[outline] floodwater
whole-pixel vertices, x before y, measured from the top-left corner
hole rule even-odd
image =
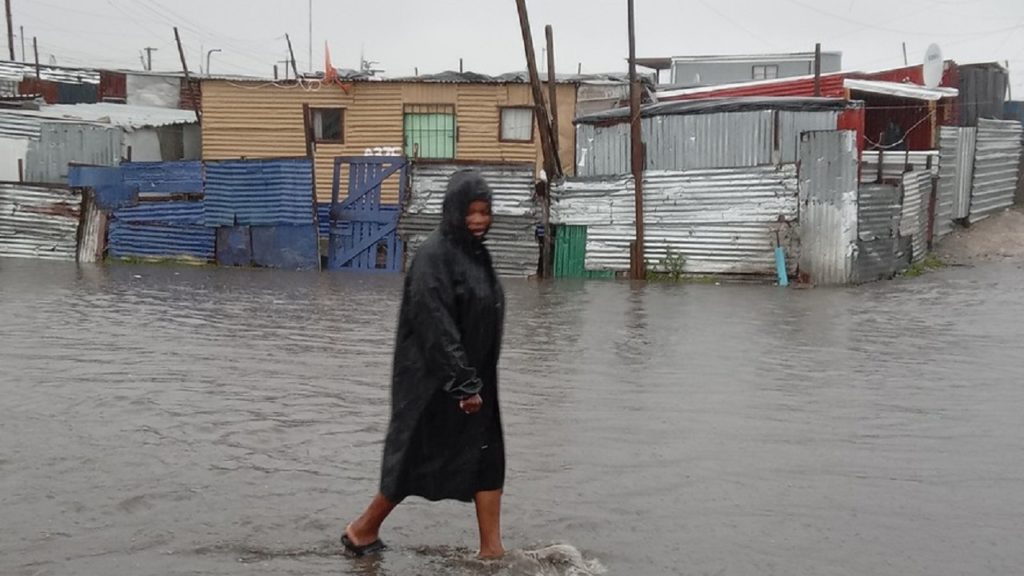
[[[539,284],[508,280],[509,313],[501,382],[509,462],[504,515],[506,546],[521,551],[564,542],[616,575],[1004,575],[1024,572],[1024,271],[1012,263],[970,269],[949,269],[920,278],[849,289],[784,290],[762,286],[633,286],[610,282]],[[94,575],[363,575],[572,573],[555,565],[532,567],[520,551],[499,564],[474,562],[475,524],[471,505],[410,501],[400,506],[381,534],[391,547],[378,561],[341,557],[337,537],[375,490],[387,414],[389,365],[400,283],[398,277],[286,273],[256,270],[130,266],[96,267],[0,260],[0,574],[7,576]]]

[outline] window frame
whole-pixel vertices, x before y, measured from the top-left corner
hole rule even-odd
[[[526,105],[509,105],[505,106],[499,106],[498,141],[501,143],[530,144],[535,143],[536,123],[535,111],[533,107]],[[504,124],[505,126],[504,114],[506,110],[524,110],[529,112],[530,116],[530,137],[527,139],[513,139],[504,137]]]
[[[778,64],[761,64],[761,65],[752,65],[752,79],[756,81],[761,80],[771,80],[779,78],[779,68]],[[758,69],[761,69],[763,73],[761,78],[757,77]],[[769,71],[774,71],[774,76],[769,76]]]
[[[402,146],[403,152],[407,157],[425,160],[456,160],[458,156],[458,143],[460,139],[460,132],[458,120],[457,107],[455,103],[407,103],[403,105],[402,124]],[[423,157],[414,150],[407,149],[409,142],[409,134],[407,130],[408,117],[412,115],[428,116],[433,115],[450,115],[452,119],[452,144],[451,156],[441,157]]]
[[[346,112],[346,108],[338,106],[331,107],[327,106],[309,106],[310,121],[313,141],[318,144],[345,144]],[[333,112],[335,111],[339,113],[339,135],[338,139],[330,138],[317,137],[317,112],[323,113],[327,111]],[[323,132],[323,127],[321,123],[321,132]]]

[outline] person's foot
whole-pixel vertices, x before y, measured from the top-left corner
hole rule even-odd
[[[344,533],[355,546],[365,546],[375,542],[379,539],[379,534],[376,532],[370,532],[365,530],[361,530],[356,521],[346,526]]]
[[[481,559],[498,559],[504,556],[505,551],[502,545],[499,544],[485,547],[482,545],[479,551],[477,557]]]

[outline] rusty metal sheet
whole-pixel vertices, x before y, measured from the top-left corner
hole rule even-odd
[[[66,187],[17,183],[0,183],[0,256],[20,257],[72,261],[76,258],[81,199],[76,193]]]

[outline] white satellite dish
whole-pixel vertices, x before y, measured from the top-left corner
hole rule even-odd
[[[943,73],[944,63],[941,50],[938,45],[933,43],[927,48],[924,59],[923,68],[923,77],[924,85],[929,88],[935,88],[939,86],[941,82]]]

